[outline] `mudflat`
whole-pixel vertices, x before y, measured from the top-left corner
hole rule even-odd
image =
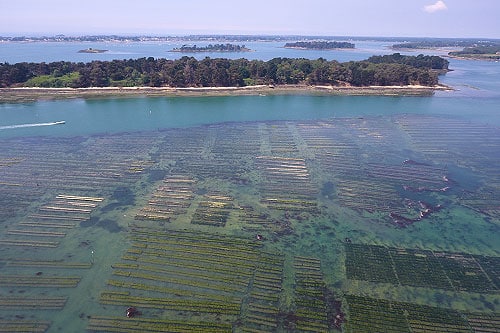
[[[16,88],[0,88],[0,102],[23,102],[30,101],[75,98],[125,97],[144,96],[152,97],[159,96],[219,96],[242,95],[266,95],[297,94],[340,95],[366,95],[395,96],[393,95],[426,96],[431,95],[437,90],[450,90],[448,86],[440,85],[431,87],[414,85],[402,86],[366,86],[362,87],[346,86],[321,86],[299,85],[281,85],[275,86],[260,85],[256,86],[236,87],[190,87],[184,88],[162,87],[103,87],[81,88],[32,88],[28,87]]]

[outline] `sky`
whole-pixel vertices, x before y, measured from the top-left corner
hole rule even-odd
[[[245,1],[229,0],[89,0],[82,1],[63,0],[0,0],[0,36],[33,36],[62,34],[73,36],[89,34],[150,35],[216,34],[262,34],[346,36],[445,37],[500,38],[500,0],[249,0]]]

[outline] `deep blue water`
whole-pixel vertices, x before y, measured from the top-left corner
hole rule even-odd
[[[374,54],[389,54],[393,52],[390,48],[391,43],[387,42],[363,41],[357,41],[355,50],[338,50],[324,51],[289,49],[283,48],[285,42],[258,42],[236,43],[240,45],[244,44],[253,51],[249,52],[233,53],[181,53],[169,51],[184,44],[204,46],[214,42],[187,42],[100,42],[96,43],[92,42],[12,42],[0,43],[0,62],[16,63],[21,62],[44,62],[61,61],[88,62],[94,60],[133,59],[144,57],[175,59],[184,56],[192,56],[198,59],[209,57],[214,58],[221,57],[234,59],[242,58],[268,60],[277,57],[302,58],[316,59],[322,57],[328,60],[336,60],[341,62],[353,60],[363,60]],[[107,52],[95,54],[77,53],[80,50],[89,48],[109,50]]]

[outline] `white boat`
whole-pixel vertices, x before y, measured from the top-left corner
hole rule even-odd
[[[55,125],[64,124],[65,124],[65,121],[58,121],[54,122]]]

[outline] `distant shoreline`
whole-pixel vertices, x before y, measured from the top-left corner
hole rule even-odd
[[[332,48],[319,48],[307,47],[289,46],[284,46],[282,47],[286,49],[305,50],[324,51],[343,50],[352,50],[356,48],[344,48],[340,47]]]
[[[368,86],[364,87],[340,86],[280,85],[282,86],[257,85],[259,86],[233,87],[199,87],[183,88],[161,87],[105,87],[81,88],[0,88],[0,102],[6,103],[15,102],[26,102],[42,100],[49,100],[79,98],[124,97],[144,96],[149,97],[177,97],[216,96],[263,95],[335,95],[358,96],[430,96],[437,90],[453,90],[447,86],[441,85],[430,87],[410,85],[406,86]]]
[[[252,52],[252,50],[250,49],[244,49],[236,51],[230,50],[202,50],[204,49],[196,50],[189,50],[189,51],[177,49],[173,49],[168,51],[168,52],[181,53],[186,53],[184,54],[193,53],[237,53],[248,52]]]
[[[447,57],[462,60],[483,61],[487,61],[498,62],[500,59],[500,53],[499,55],[495,54],[480,54],[460,55],[452,55],[448,54]]]

